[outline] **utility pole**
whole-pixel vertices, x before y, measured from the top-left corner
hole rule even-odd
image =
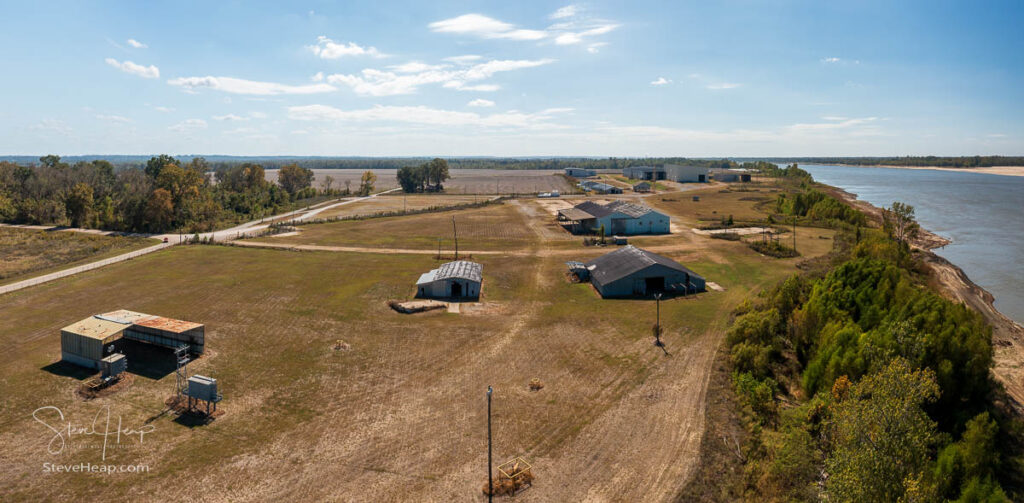
[[[441,259],[441,238],[439,238],[438,241],[438,249],[437,258],[439,262]]]
[[[492,387],[489,385],[487,389],[487,424],[488,446],[488,501],[493,502],[493,489],[492,466],[492,444],[491,423],[491,419]]]
[[[655,293],[656,305],[656,315],[655,336],[656,338],[655,345],[661,348],[662,344],[660,340],[661,331],[660,320],[660,301],[662,297],[662,293]]]
[[[458,258],[458,249],[457,232],[455,216],[453,214],[452,218],[453,228],[453,234],[455,246],[455,259],[457,262]]]

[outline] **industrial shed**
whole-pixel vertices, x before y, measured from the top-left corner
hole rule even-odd
[[[596,172],[595,170],[579,168],[575,167],[565,168],[565,175],[570,177],[579,178],[587,178],[596,176]]]
[[[443,264],[438,268],[422,274],[417,282],[417,297],[428,298],[467,298],[474,299],[479,297],[482,284],[482,264],[468,261],[454,261]]]
[[[619,297],[644,296],[656,293],[681,294],[701,292],[705,290],[705,279],[674,260],[629,245],[599,257],[584,265],[590,273],[591,282],[603,297]]]
[[[202,354],[204,350],[205,336],[205,326],[197,323],[151,315],[125,310],[120,310],[92,316],[61,329],[61,344],[62,360],[93,369],[101,369],[103,358],[115,352],[117,341],[124,339],[137,341],[173,349],[183,345],[187,346],[191,354]]]
[[[751,182],[751,176],[749,172],[739,170],[719,169],[711,170],[711,174],[715,181],[724,182]]]
[[[643,205],[617,201],[602,205],[591,201],[587,201],[568,209],[559,210],[559,220],[568,225],[570,231],[576,233],[584,233],[597,232],[603,225],[607,235],[665,234],[670,232],[670,217],[662,213]]]
[[[664,166],[667,180],[683,183],[703,183],[708,181],[709,168],[701,166],[668,164]]]
[[[621,188],[604,183],[589,180],[578,183],[578,186],[585,191],[591,191],[603,194],[620,194],[623,192]]]
[[[633,192],[644,193],[651,192],[652,184],[648,182],[642,182],[635,184],[632,188]]]
[[[662,167],[646,166],[635,166],[624,168],[622,171],[623,176],[630,179],[647,180],[653,181],[666,179],[666,172]]]

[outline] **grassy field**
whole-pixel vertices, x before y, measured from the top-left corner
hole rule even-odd
[[[440,207],[449,207],[485,201],[491,196],[439,194],[418,194],[404,195],[395,193],[381,196],[354,203],[336,207],[318,214],[317,219],[325,219],[354,216],[362,216],[393,212],[412,211]]]
[[[742,243],[717,240],[689,232],[646,239],[645,246],[678,260],[726,289],[661,302],[667,355],[650,343],[655,307],[650,300],[601,300],[589,284],[571,284],[564,278],[566,256],[586,260],[611,249],[570,247],[537,229],[548,224],[551,216],[535,201],[514,201],[497,206],[463,211],[305,226],[301,237],[348,243],[360,238],[380,246],[436,246],[435,236],[449,230],[451,213],[457,213],[466,248],[521,246],[527,253],[476,257],[484,266],[482,305],[462,313],[397,314],[386,301],[411,298],[418,275],[437,265],[430,255],[285,251],[219,246],[178,246],[112,266],[6,295],[0,305],[0,341],[19,357],[0,360],[0,381],[6,394],[0,410],[0,491],[5,501],[76,500],[191,501],[264,501],[286,498],[302,501],[481,501],[480,487],[486,480],[486,386],[494,386],[494,451],[496,464],[521,454],[534,464],[535,485],[515,498],[519,501],[666,501],[680,494],[699,461],[708,377],[731,312],[747,295],[793,272],[801,259],[778,260],[760,256]],[[205,426],[186,425],[164,412],[163,401],[173,393],[174,372],[136,374],[130,388],[86,403],[72,393],[88,375],[59,361],[59,328],[84,317],[118,307],[206,323],[207,354],[190,365],[191,372],[220,379],[224,415]],[[43,411],[45,425],[32,418],[33,410],[56,406],[76,430],[109,416],[124,429],[153,428],[142,440],[126,433],[101,459],[102,437],[76,434],[59,455],[46,452],[54,434],[46,425],[64,427],[52,409]],[[43,474],[46,463],[146,464],[149,472],[106,475],[77,473]],[[809,253],[826,252],[832,241],[798,229],[799,247]],[[528,391],[528,380],[539,377],[546,386],[539,392]],[[339,339],[350,345],[348,351],[332,349]]]
[[[763,207],[773,204],[783,189],[768,184],[752,183],[732,184],[725,187],[720,185],[679,193],[657,194],[646,199],[649,205],[668,212],[687,225],[695,227],[719,222],[722,218],[731,215],[737,222],[762,220],[765,216]],[[700,196],[700,201],[692,201],[694,196]]]
[[[99,260],[156,244],[155,240],[133,237],[111,236],[73,232],[53,231],[0,227],[0,284],[5,284],[88,262]]]
[[[496,205],[488,207],[432,213],[402,217],[386,217],[363,220],[334,222],[301,226],[299,235],[274,238],[257,238],[264,241],[272,239],[274,243],[309,244],[324,246],[356,246],[377,248],[436,249],[441,238],[444,251],[450,251],[454,245],[452,217],[456,218],[460,249],[481,250],[524,249],[537,244],[537,236],[530,228],[526,219],[509,205]],[[396,202],[389,204],[402,204],[399,197]]]

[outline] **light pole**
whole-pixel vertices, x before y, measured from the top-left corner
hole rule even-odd
[[[491,415],[492,387],[489,385],[487,389],[487,419],[488,441],[488,501],[493,502],[493,490],[492,467],[492,447],[491,424]]]
[[[662,297],[662,293],[655,293],[656,305],[656,317],[655,334],[656,338],[655,345],[661,348],[662,344],[660,338],[661,331],[660,322],[660,300]]]

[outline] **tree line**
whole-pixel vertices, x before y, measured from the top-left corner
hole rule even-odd
[[[894,157],[811,157],[791,159],[770,159],[775,161],[786,162],[790,161],[817,164],[833,164],[875,166],[881,165],[888,166],[920,166],[965,168],[1003,166],[1024,166],[1024,157],[1018,156],[994,156],[916,156]]]
[[[318,196],[340,194],[344,191],[330,189],[320,190],[312,187],[313,173],[310,169],[295,165],[282,166],[277,184],[266,181],[263,166],[251,162],[213,169],[201,156],[185,162],[166,155],[153,156],[143,166],[119,170],[106,160],[80,161],[68,165],[59,156],[49,155],[40,158],[38,163],[20,164],[0,161],[0,221],[8,223],[61,225],[131,232],[206,232],[224,224],[234,223],[272,215],[298,202]]]
[[[853,207],[837,211],[829,196],[810,189],[777,202],[786,212],[807,215],[822,211],[837,230],[837,249],[825,264],[812,271],[794,275],[740,307],[727,334],[733,385],[750,439],[742,449],[746,466],[733,498],[763,501],[1009,501],[1020,496],[1022,423],[1001,404],[1001,389],[989,373],[994,361],[990,327],[981,315],[961,304],[949,301],[929,288],[926,273],[908,243],[917,229],[911,206],[899,202],[884,210],[881,226],[861,229],[867,218]],[[788,175],[802,177],[794,167]]]
[[[414,166],[404,166],[398,169],[396,176],[398,182],[403,191],[408,193],[419,192],[438,192],[443,190],[443,182],[450,179],[449,164],[445,159],[436,158],[430,161]]]

